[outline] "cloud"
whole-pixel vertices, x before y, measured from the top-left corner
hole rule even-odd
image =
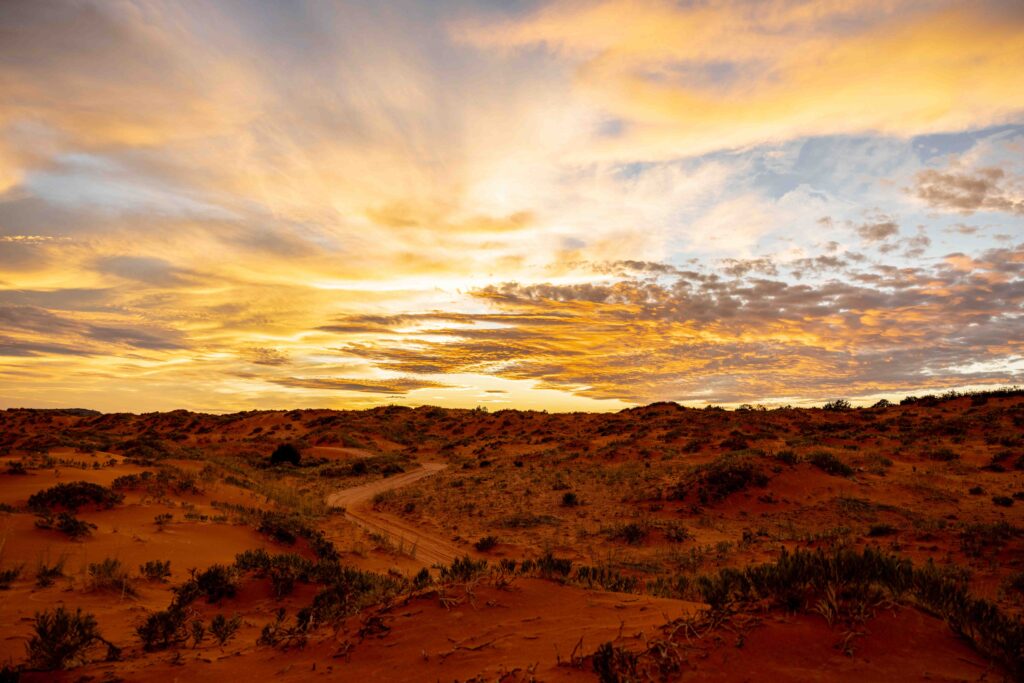
[[[599,398],[624,397],[631,401],[684,400],[752,401],[774,396],[824,397],[897,391],[970,382],[1020,382],[1019,372],[993,370],[1024,354],[1016,329],[1024,299],[1024,244],[1012,249],[989,250],[978,259],[950,259],[932,268],[876,266],[842,271],[840,277],[811,285],[753,276],[752,270],[725,280],[710,273],[699,276],[675,275],[665,282],[632,278],[609,283],[539,284],[510,283],[480,289],[474,294],[494,310],[465,317],[466,327],[450,328],[441,322],[391,342],[387,336],[338,349],[394,372],[418,372],[429,357],[431,373],[488,373]],[[964,371],[981,362],[987,370]],[[841,261],[829,261],[829,268],[843,267]]]
[[[305,389],[357,392],[381,394],[403,394],[416,389],[445,387],[445,384],[418,379],[408,378],[401,378],[386,380],[372,380],[331,377],[291,377],[273,381],[282,386]]]
[[[897,223],[891,219],[884,219],[871,223],[866,223],[858,226],[856,230],[859,235],[864,239],[871,242],[883,241],[899,233],[899,227]]]
[[[954,168],[946,170],[926,169],[916,175],[915,195],[932,208],[959,212],[967,216],[977,211],[993,211],[1024,215],[1024,187],[1020,178],[1011,178],[1001,168],[982,168],[971,170],[962,170]]]
[[[982,127],[1008,121],[1024,110],[1024,98],[1010,64],[1024,63],[1024,15],[996,2],[965,4],[939,1],[908,4],[874,1],[810,3],[779,0],[768,2],[673,3],[665,0],[546,3],[529,14],[501,20],[467,20],[452,27],[456,38],[486,50],[519,50],[543,48],[576,64],[579,92],[620,120],[619,132],[590,153],[597,155],[656,159],[823,134],[878,132],[902,136]]]

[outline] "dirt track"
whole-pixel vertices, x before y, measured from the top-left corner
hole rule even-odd
[[[423,531],[394,516],[373,511],[369,504],[376,494],[409,485],[421,479],[434,475],[448,466],[441,463],[425,463],[419,469],[335,493],[327,497],[327,505],[344,508],[346,517],[371,532],[382,535],[395,546],[403,549],[415,559],[426,566],[437,564],[450,564],[456,557],[466,554],[465,550],[442,538]]]

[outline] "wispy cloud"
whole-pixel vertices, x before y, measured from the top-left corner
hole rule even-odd
[[[0,5],[0,401],[13,405],[62,402],[116,409],[191,407],[220,410],[287,405],[367,406],[386,401],[470,405],[496,391],[516,406],[599,408],[655,398],[744,398],[862,392],[911,384],[1013,379],[995,370],[1020,355],[1011,331],[1018,321],[1022,211],[1024,15],[1013,2],[667,2],[395,2],[187,3],[42,0]]]

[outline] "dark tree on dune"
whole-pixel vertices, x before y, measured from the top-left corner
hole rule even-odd
[[[296,466],[300,465],[301,454],[298,448],[289,443],[285,443],[278,446],[272,454],[270,458],[271,464],[289,463]]]

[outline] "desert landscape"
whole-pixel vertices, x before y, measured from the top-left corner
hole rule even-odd
[[[0,683],[348,681],[355,683],[1024,682],[1024,0],[0,0]]]
[[[222,680],[227,676],[285,679],[488,681],[807,680],[1019,680],[1024,670],[1024,391],[909,397],[898,404],[854,409],[841,399],[818,409],[690,409],[666,402],[609,414],[384,407],[363,411],[297,410],[211,415],[193,413],[101,414],[83,410],[6,410],[0,416],[1,658],[5,677],[26,680]]]

